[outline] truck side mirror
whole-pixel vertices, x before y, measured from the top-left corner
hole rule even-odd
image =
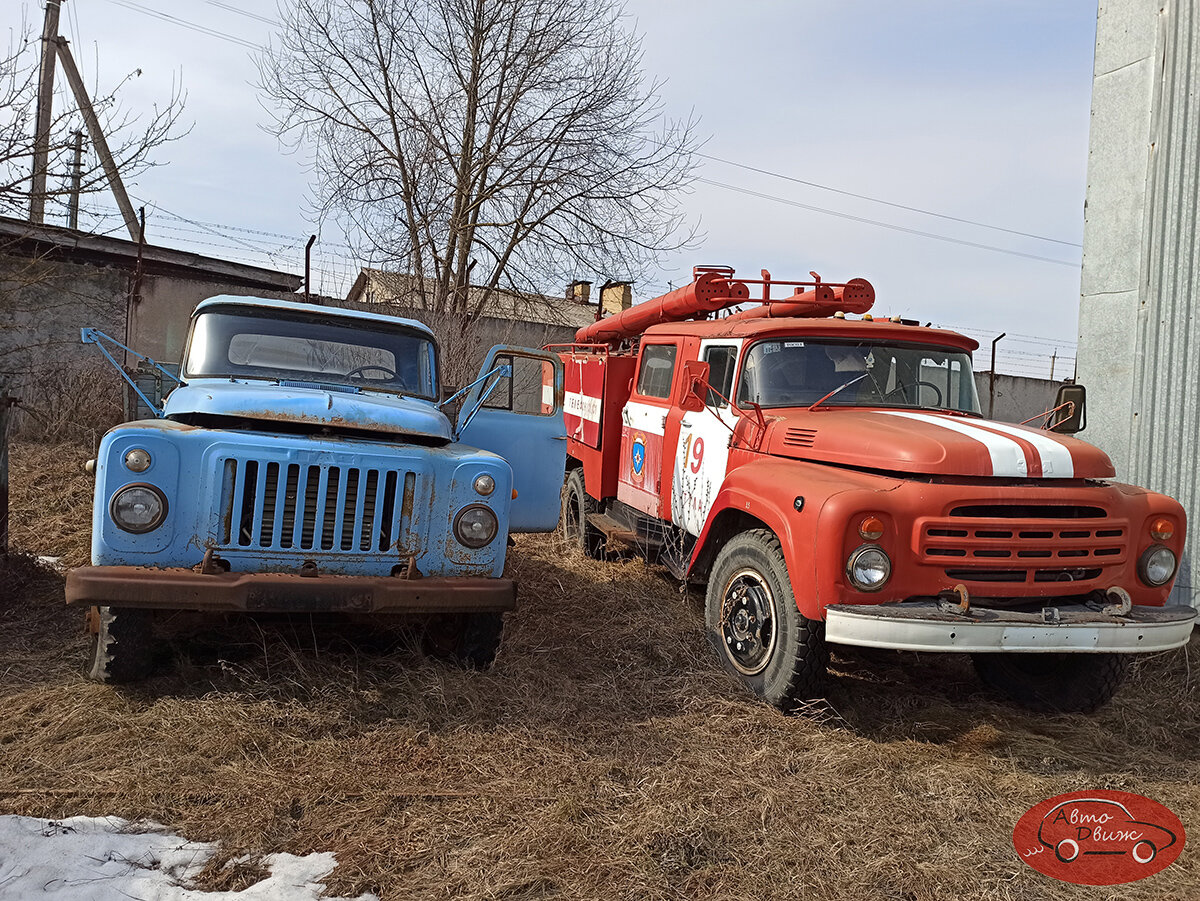
[[[693,360],[688,360],[683,363],[683,395],[680,405],[685,411],[698,412],[705,409],[708,390],[708,382],[710,371],[710,366],[708,362]]]
[[[1074,434],[1086,428],[1086,390],[1083,385],[1071,384],[1064,384],[1058,390],[1055,402],[1055,411],[1048,427],[1050,431],[1066,434]]]

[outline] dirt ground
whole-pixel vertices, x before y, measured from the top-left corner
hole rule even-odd
[[[508,617],[500,657],[488,673],[462,672],[423,658],[403,634],[314,621],[240,621],[179,632],[165,647],[170,657],[162,674],[133,689],[90,684],[80,675],[87,649],[79,615],[62,605],[62,576],[17,556],[0,576],[0,812],[54,818],[89,813],[153,819],[194,840],[220,840],[225,853],[204,882],[211,887],[239,888],[256,878],[253,865],[219,866],[244,853],[335,851],[339,864],[329,887],[337,895],[373,891],[385,899],[987,899],[1200,898],[1200,857],[1188,847],[1176,863],[1145,881],[1111,889],[1076,887],[1045,878],[1019,861],[1010,839],[1017,817],[1045,797],[1086,788],[1122,789],[1156,798],[1193,828],[1200,805],[1200,644],[1141,660],[1117,700],[1092,717],[1029,715],[984,692],[967,663],[950,655],[835,653],[828,705],[788,718],[753,701],[719,669],[704,641],[699,593],[683,594],[666,573],[636,560],[597,564],[572,555],[554,536],[526,536],[511,553],[511,570],[521,587],[520,609]],[[71,447],[18,446],[14,451],[14,546],[80,563],[87,553],[90,484],[77,469],[87,451]]]

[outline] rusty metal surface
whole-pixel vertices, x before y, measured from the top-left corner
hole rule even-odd
[[[66,575],[66,603],[78,606],[103,605],[146,608],[235,612],[337,612],[360,613],[387,612],[496,612],[515,609],[516,585],[513,580],[471,577],[449,578],[416,578],[340,576],[310,576],[288,573],[202,573],[191,569],[112,566],[74,568]]]

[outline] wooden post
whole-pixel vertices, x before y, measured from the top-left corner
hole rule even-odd
[[[83,132],[78,130],[73,133],[74,139],[74,152],[71,185],[71,191],[69,199],[69,227],[73,230],[78,230],[81,186],[82,166]]]
[[[132,241],[139,241],[140,233],[137,217],[127,194],[98,119],[92,106],[82,79],[70,53],[66,39],[59,37],[55,43],[62,66],[88,130],[91,141],[102,164],[111,189],[129,232]]]
[[[0,556],[6,556],[9,551],[9,453],[8,444],[10,412],[17,399],[0,392]]]
[[[52,113],[57,39],[61,0],[47,0],[43,29],[36,117],[36,125],[30,198],[30,222],[36,224],[44,223],[48,161]]]

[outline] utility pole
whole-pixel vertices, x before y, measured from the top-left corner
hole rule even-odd
[[[78,230],[78,224],[81,187],[83,134],[81,130],[73,131],[74,141],[74,154],[72,171],[71,188],[69,200],[69,227],[73,230]]]
[[[1057,352],[1057,347],[1051,357],[1049,380],[1052,381],[1054,380],[1054,374],[1056,362]]]
[[[46,189],[56,56],[55,49],[58,33],[61,0],[46,0],[39,81],[30,204],[30,222],[36,224],[44,223]]]
[[[63,69],[84,119],[93,145],[100,160],[131,238],[135,242],[140,240],[141,236],[137,217],[127,194],[98,119],[92,106],[82,79],[75,64],[66,39],[59,36],[54,43]],[[47,0],[48,3],[57,1]]]

